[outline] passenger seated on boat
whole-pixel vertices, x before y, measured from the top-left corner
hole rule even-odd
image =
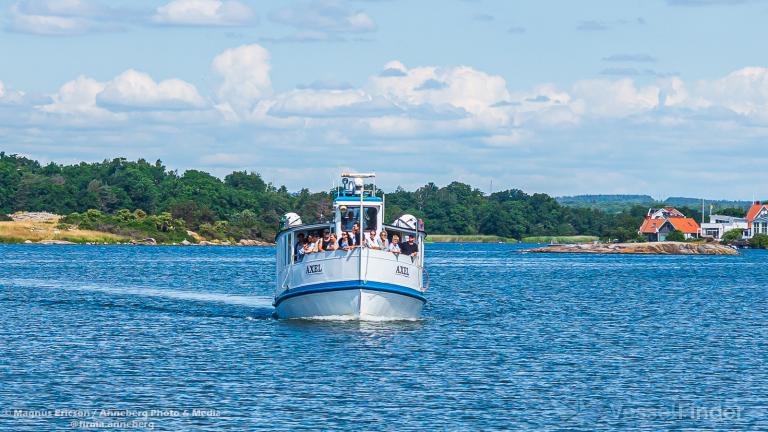
[[[329,229],[325,229],[323,232],[323,237],[319,240],[318,245],[318,251],[323,252],[321,251],[335,250],[333,249],[328,249],[331,244],[331,234]],[[335,237],[333,242],[334,244],[335,242]]]
[[[415,235],[409,235],[406,243],[402,244],[400,248],[402,253],[411,256],[413,259],[418,253],[418,246],[415,242]]]
[[[335,234],[330,234],[330,241],[328,245],[325,248],[326,251],[335,251],[339,249],[339,245],[336,238]]]
[[[389,245],[388,250],[393,253],[397,254],[401,253],[401,249],[399,243],[399,237],[396,233],[394,236],[393,234],[392,240]]]
[[[295,258],[296,262],[301,262],[305,254],[305,249],[307,242],[306,238],[301,237],[295,248]]]
[[[295,257],[298,261],[299,257],[299,253],[302,249],[303,251],[305,241],[306,241],[304,233],[299,233],[297,236],[297,241],[294,247],[294,251]]]
[[[318,252],[318,241],[315,235],[310,233],[304,246],[304,253],[306,254]]]
[[[376,231],[375,230],[371,230],[368,237],[366,237],[365,242],[365,247],[372,249],[380,249],[379,242],[376,235]]]
[[[341,218],[342,230],[347,231],[351,229],[354,222],[356,220],[355,213],[351,211],[346,212],[346,207],[341,207],[340,211],[342,215]]]
[[[389,244],[388,235],[386,231],[382,230],[379,237],[378,241],[379,249],[384,250],[386,250],[385,251],[389,249]]]
[[[343,250],[346,251],[350,250],[354,246],[351,246],[350,241],[350,234],[347,232],[342,232],[342,234],[341,238],[338,243],[338,247]]]
[[[351,242],[353,246],[361,246],[362,240],[362,235],[360,231],[360,227],[358,223],[354,223],[352,228],[352,232],[350,236],[350,242]]]

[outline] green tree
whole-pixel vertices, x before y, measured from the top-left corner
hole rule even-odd
[[[685,236],[684,235],[681,231],[677,230],[673,230],[666,236],[666,240],[668,241],[672,241],[681,242],[685,240]]]
[[[745,209],[739,208],[730,207],[726,208],[721,208],[713,210],[713,214],[723,215],[728,216],[743,218],[746,213]]]
[[[750,238],[748,242],[749,246],[753,248],[766,249],[768,248],[768,235],[764,234],[756,234],[751,238]]]
[[[731,229],[723,234],[722,238],[722,242],[727,243],[732,243],[741,240],[743,237],[743,229]]]

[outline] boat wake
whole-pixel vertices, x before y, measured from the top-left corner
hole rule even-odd
[[[148,298],[152,298],[216,304],[231,306],[241,306],[256,309],[257,317],[248,316],[244,317],[257,319],[271,317],[273,310],[271,297],[242,295],[155,288],[138,286],[116,286],[94,283],[74,283],[70,281],[30,279],[14,279],[7,281],[7,285],[23,287],[70,291],[95,292],[119,296],[138,296]]]

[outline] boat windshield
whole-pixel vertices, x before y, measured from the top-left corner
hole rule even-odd
[[[341,215],[341,227],[342,231],[351,231],[354,224],[360,222],[360,207],[349,206]],[[364,207],[363,224],[362,231],[377,230],[377,217],[378,209],[375,207]]]

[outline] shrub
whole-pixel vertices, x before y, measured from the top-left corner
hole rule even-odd
[[[748,242],[749,246],[753,248],[766,249],[768,248],[768,235],[764,234],[755,234]]]
[[[79,214],[80,213],[73,212],[61,218],[60,221],[61,224],[67,224],[78,225],[83,219],[83,215]]]
[[[742,240],[743,230],[741,229],[732,229],[726,232],[725,232],[723,236],[722,237],[722,241],[726,243],[730,243]]]
[[[680,242],[685,241],[685,237],[683,233],[681,231],[677,230],[673,230],[666,236],[666,240],[669,241],[673,241]]]
[[[90,209],[86,211],[85,216],[87,218],[92,220],[96,220],[101,219],[104,217],[104,213],[98,210],[94,209]]]
[[[0,214],[0,221],[12,221],[13,219],[9,216],[7,214],[1,213]]]
[[[120,222],[128,222],[135,219],[134,215],[130,210],[126,209],[119,209],[115,216]]]
[[[82,229],[100,231],[135,238],[143,238],[150,237],[154,238],[159,242],[179,242],[187,237],[184,221],[180,219],[174,219],[168,212],[155,216],[148,216],[141,209],[133,212],[123,209],[112,215],[105,214],[97,210],[89,210],[83,214],[73,213],[60,219],[60,226],[76,226]]]

